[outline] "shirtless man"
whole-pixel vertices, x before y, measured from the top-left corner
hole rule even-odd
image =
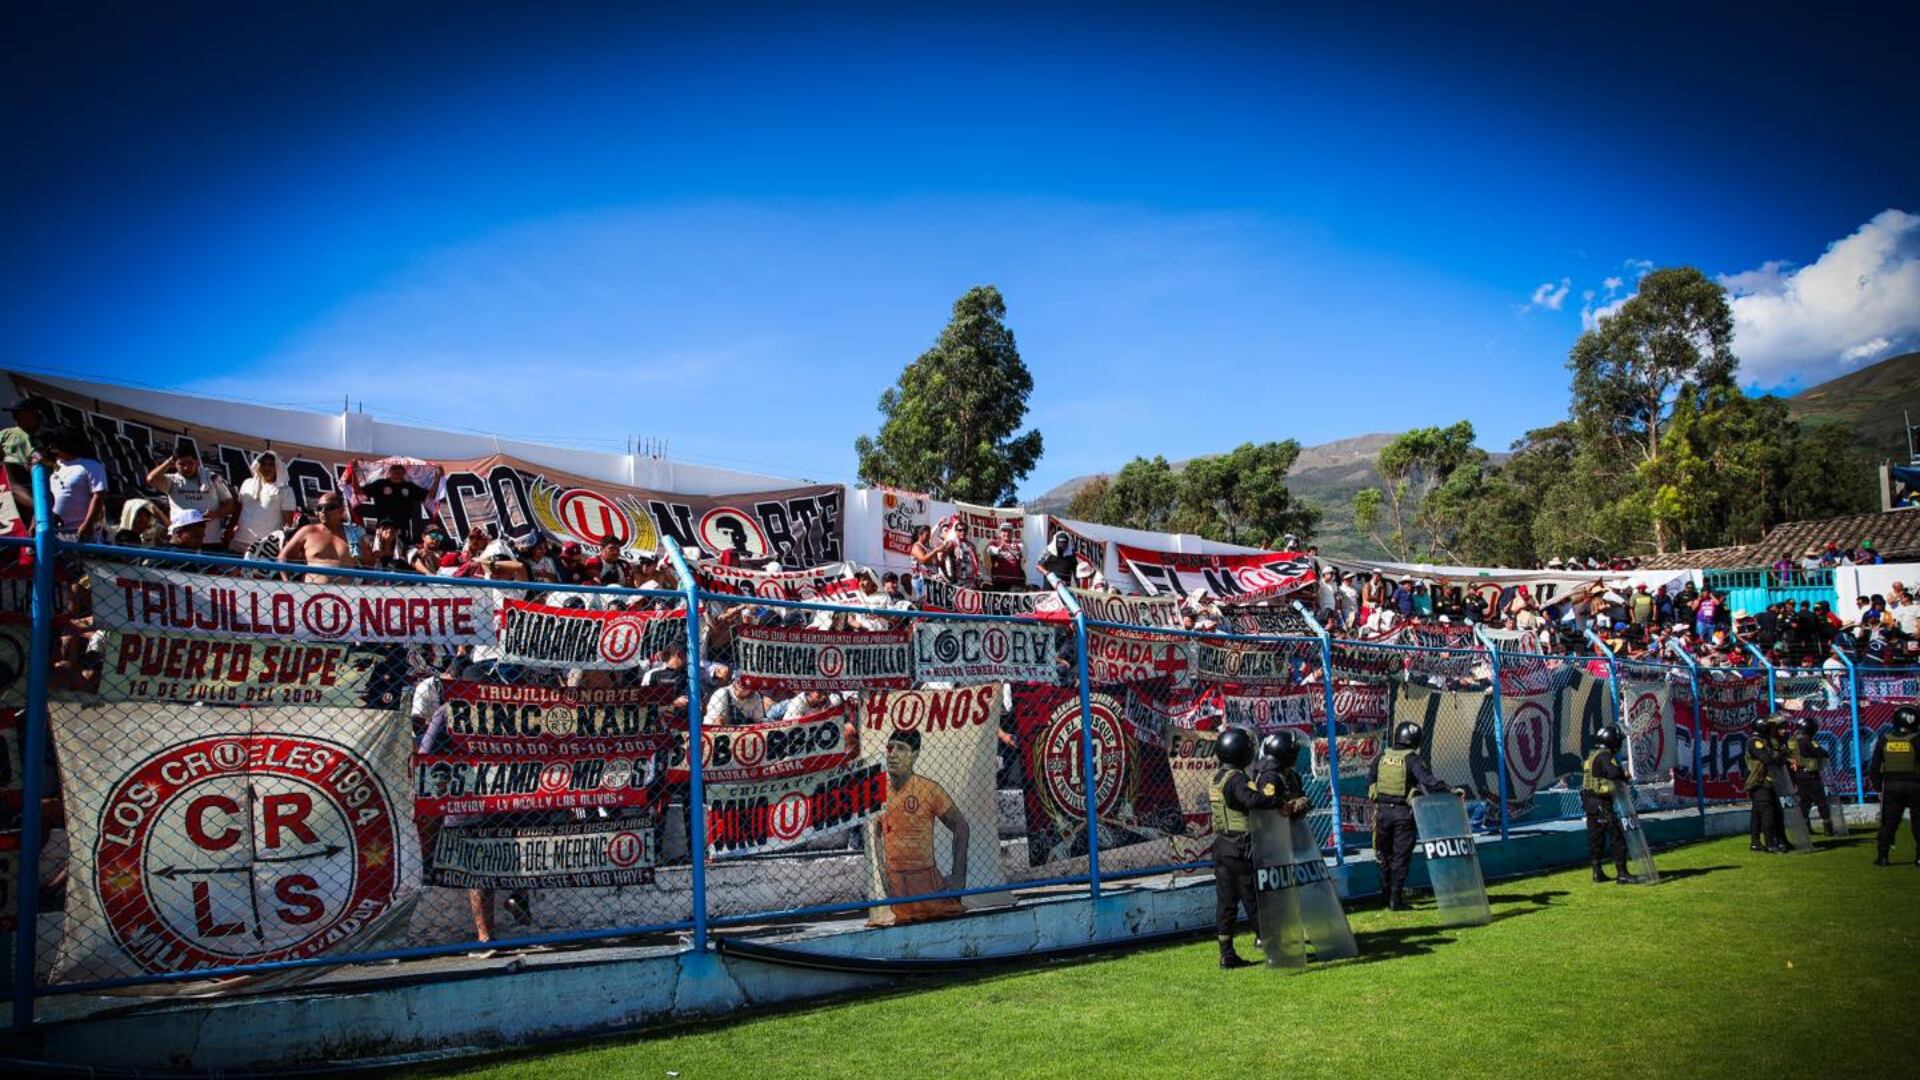
[[[322,521],[301,527],[288,539],[281,552],[280,561],[314,566],[339,567],[357,564],[345,534],[345,508],[343,498],[337,493],[329,492],[318,499],[317,508]],[[333,575],[309,574],[304,577],[308,583],[325,584],[335,582]]]

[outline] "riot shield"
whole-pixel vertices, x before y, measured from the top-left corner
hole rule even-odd
[[[1829,793],[1828,798],[1828,812],[1832,825],[1832,836],[1836,838],[1845,838],[1849,836],[1849,828],[1846,815],[1846,805],[1843,801]]]
[[[1463,799],[1449,792],[1415,797],[1411,800],[1418,836],[1416,847],[1423,855],[1442,925],[1453,926],[1482,925],[1490,923],[1492,916]]]
[[[1630,785],[1616,782],[1613,797],[1613,805],[1625,839],[1628,866],[1636,883],[1653,885],[1659,881],[1659,875],[1639,820]]]
[[[1270,967],[1301,968],[1310,960],[1323,961],[1357,955],[1357,947],[1319,850],[1304,821],[1291,821],[1275,810],[1256,810],[1251,813],[1258,921],[1261,943]]]
[[[1317,879],[1295,889],[1300,918],[1312,959],[1316,962],[1358,956],[1358,948],[1332,877],[1328,873],[1318,845],[1306,817],[1286,819],[1291,831],[1292,849],[1298,859],[1319,864],[1321,869]]]
[[[1807,820],[1788,770],[1784,765],[1774,765],[1769,772],[1779,801],[1784,829],[1789,844],[1795,852],[1811,852],[1813,848]]]

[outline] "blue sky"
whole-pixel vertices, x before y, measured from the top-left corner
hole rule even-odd
[[[936,335],[954,298],[974,283],[997,283],[1036,385],[1030,417],[1048,449],[1024,494],[1142,453],[1187,456],[1254,439],[1324,440],[1468,417],[1493,449],[1565,412],[1567,347],[1648,265],[1695,264],[1733,285],[1749,384],[1803,385],[1920,343],[1920,178],[1900,49],[1916,27],[1911,11],[1804,17],[1625,7],[1590,12],[1376,7],[1336,16],[1225,7],[929,9],[525,9],[317,5],[289,12],[189,3],[168,14],[81,5],[7,16],[4,122],[17,159],[0,179],[9,256],[0,269],[0,363],[312,406],[351,398],[383,416],[618,448],[630,433],[666,439],[676,457],[817,479],[852,479],[852,438],[877,426],[876,396]]]

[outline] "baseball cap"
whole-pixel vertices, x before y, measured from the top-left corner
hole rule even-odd
[[[202,510],[191,508],[178,508],[173,511],[170,522],[169,531],[176,532],[207,521],[207,516]]]

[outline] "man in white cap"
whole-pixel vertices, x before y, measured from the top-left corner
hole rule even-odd
[[[204,547],[207,524],[207,514],[196,508],[175,508],[171,513],[169,524],[169,543],[176,547],[197,551]]]

